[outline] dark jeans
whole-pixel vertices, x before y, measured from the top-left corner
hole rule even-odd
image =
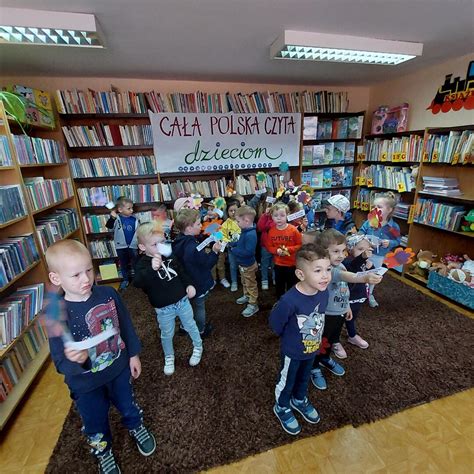
[[[281,369],[275,389],[275,400],[280,407],[286,408],[290,408],[290,398],[298,400],[303,400],[307,395],[309,381],[313,364],[313,358],[302,360],[296,360],[282,354],[281,357]]]
[[[355,323],[358,316],[362,307],[362,303],[351,303],[350,305],[352,312],[353,318],[349,321],[345,321],[346,328],[348,333],[349,337],[355,337],[357,333],[356,325]]]
[[[325,350],[324,354],[321,353],[317,354],[314,360],[314,368],[318,368],[321,361],[326,361],[330,359],[331,345],[339,341],[340,334],[345,320],[344,315],[331,315],[325,314],[325,324],[322,336],[323,340],[326,340],[329,345]]]
[[[190,301],[193,309],[194,317],[196,323],[200,333],[202,334],[205,328],[206,324],[206,312],[205,303],[209,293],[205,294],[207,295],[192,298]]]
[[[90,392],[78,394],[72,393],[71,395],[82,419],[83,427],[83,431],[87,438],[89,444],[94,450],[96,455],[104,452],[111,447],[112,440],[109,423],[109,411],[111,403],[118,409],[122,416],[122,423],[126,428],[130,430],[138,428],[142,423],[142,411],[135,402],[131,383],[130,381],[131,375],[129,367],[126,367],[118,376],[109,382]]]
[[[117,249],[116,251],[119,259],[121,271],[122,271],[122,276],[124,281],[130,281],[129,270],[129,264],[133,271],[136,261],[137,257],[137,249],[127,248],[124,249]]]
[[[274,268],[275,271],[276,295],[278,299],[296,284],[298,280],[295,274],[295,266],[290,267],[275,265]]]

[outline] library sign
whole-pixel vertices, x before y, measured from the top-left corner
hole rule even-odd
[[[163,173],[178,172],[211,171],[238,169],[277,168],[283,160],[291,166],[298,166],[299,160],[301,118],[300,113],[250,114],[234,114],[150,113],[150,117],[153,135],[154,150],[158,172]]]

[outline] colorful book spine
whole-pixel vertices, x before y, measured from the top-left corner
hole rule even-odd
[[[40,177],[33,178],[25,178],[25,186],[29,202],[32,210],[37,211],[44,208],[65,200],[73,196],[73,187],[70,179],[67,178],[51,180]]]
[[[27,215],[26,207],[22,191],[20,185],[17,184],[11,185],[0,186],[0,224],[3,224],[7,222]]]
[[[39,164],[58,164],[67,162],[65,151],[63,143],[55,140],[32,137],[24,135],[14,135],[13,137],[18,159],[20,165]]]
[[[76,210],[71,208],[67,208],[65,209],[58,209],[52,214],[42,217],[36,221],[36,232],[43,252],[46,252],[46,249],[55,242],[63,239],[79,228],[79,223]]]
[[[461,223],[462,218],[466,215],[466,207],[439,202],[429,199],[418,199],[415,206],[414,222],[432,226],[451,231],[458,231]]]
[[[74,178],[91,178],[100,177],[123,176],[135,176],[157,174],[155,156],[140,156],[112,157],[106,157],[85,159],[75,158],[70,159],[72,173]]]
[[[84,188],[78,188],[77,191],[81,207],[99,206],[100,207],[104,206],[107,202],[111,201],[115,202],[119,197],[124,196],[130,199],[135,203],[145,203],[160,202],[159,184],[136,184],[134,185],[118,185]]]

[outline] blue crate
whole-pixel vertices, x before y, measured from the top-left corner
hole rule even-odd
[[[452,300],[474,310],[474,289],[462,284],[456,282],[433,271],[429,275],[427,287],[436,292],[447,297]]]

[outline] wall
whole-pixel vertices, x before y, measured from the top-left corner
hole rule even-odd
[[[467,110],[463,108],[456,112],[452,111],[445,113],[432,114],[431,110],[427,110],[438,89],[444,82],[446,75],[452,73],[453,77],[460,76],[461,80],[465,78],[468,65],[470,61],[474,60],[474,53],[466,56],[460,57],[441,64],[424,69],[413,74],[408,75],[389,81],[375,85],[371,87],[368,118],[366,123],[370,123],[373,111],[380,105],[394,106],[406,102],[410,105],[408,129],[413,130],[422,129],[426,127],[438,127],[474,124],[474,110]]]

